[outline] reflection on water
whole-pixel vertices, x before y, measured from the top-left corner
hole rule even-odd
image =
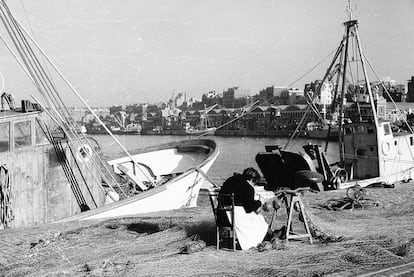
[[[216,161],[208,173],[208,175],[216,184],[221,184],[224,180],[235,172],[240,172],[247,167],[253,167],[259,169],[254,159],[257,153],[265,150],[265,145],[281,145],[283,148],[288,140],[287,138],[263,138],[241,137],[219,137],[216,136],[207,138],[215,140],[218,145],[220,153]],[[189,138],[182,136],[164,136],[130,135],[117,135],[116,137],[126,149],[130,151],[155,145],[176,141],[185,140]],[[118,145],[107,135],[93,135],[92,137],[98,141],[102,148],[104,154],[106,158],[110,159],[118,157],[122,155],[122,151]],[[316,143],[325,146],[325,142],[305,139],[297,139],[292,142],[288,148],[297,151],[303,151],[302,146],[308,143]],[[337,161],[338,145],[337,143],[330,142],[328,146],[327,156],[330,163]]]

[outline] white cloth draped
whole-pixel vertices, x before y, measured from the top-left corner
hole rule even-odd
[[[240,246],[242,250],[246,250],[256,246],[263,241],[268,229],[268,225],[265,220],[263,216],[254,212],[248,213],[245,212],[244,207],[240,206],[235,206],[234,214],[235,220],[235,230]],[[231,215],[228,213],[229,219]]]

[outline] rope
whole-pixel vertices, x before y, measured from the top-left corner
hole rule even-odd
[[[209,182],[216,188],[219,188],[219,186],[212,181],[203,170],[198,167],[193,167],[188,170],[193,170],[199,173]]]
[[[116,191],[113,186],[108,180],[105,174],[105,171],[109,175],[113,182],[122,193],[126,196],[125,192],[109,170],[105,163],[99,154],[92,145],[87,141],[91,138],[85,136],[84,140],[78,136],[76,138],[78,143],[85,143],[91,147],[93,154],[98,160],[92,159],[92,165],[97,171],[108,186],[114,191]],[[59,123],[57,119],[48,110],[44,110],[45,113],[49,115],[49,116],[56,124],[62,128]],[[97,180],[91,170],[87,167],[87,171],[91,174],[96,182],[100,185],[100,180]],[[63,129],[62,129],[67,137],[70,135]],[[33,95],[32,97],[35,101],[39,103],[39,102]],[[101,186],[99,187],[105,192],[107,191]],[[48,129],[46,125],[45,128],[42,127],[43,130]],[[100,147],[96,140],[93,139],[97,144],[100,149]],[[72,129],[69,130],[74,133]]]
[[[0,229],[5,229],[9,227],[10,227],[10,223],[14,218],[14,216],[11,207],[12,201],[11,188],[9,172],[5,165],[1,165],[0,168]]]
[[[378,80],[379,82],[380,80],[381,85],[391,101],[394,105],[397,110],[398,114],[401,114],[401,110],[400,110],[395,102],[392,98],[388,90],[384,85],[384,83],[385,82],[381,81],[376,72],[373,68],[371,64],[365,55],[364,56],[364,57],[368,64],[370,68],[373,72]],[[403,118],[404,123],[405,123],[409,130],[412,135],[414,132],[410,125],[406,120],[407,119]]]
[[[67,108],[64,104],[53,82],[38,59],[28,42],[24,34],[27,34],[11,13],[4,1],[2,1],[0,6],[1,12],[1,19],[15,46],[22,60],[22,63],[3,39],[3,41],[12,53],[14,57],[24,69],[26,73],[35,85],[47,104],[51,108],[48,112],[53,112],[55,118],[59,119],[58,125],[62,128],[69,139],[80,144],[82,143],[80,136],[74,130],[78,129],[78,127]],[[108,172],[112,182],[117,184],[115,179],[105,166],[103,161],[99,158],[93,161],[91,165],[95,167],[107,184],[111,184],[107,181],[107,176],[102,172],[102,168],[97,164],[99,161]]]
[[[283,149],[287,149],[288,146],[295,137],[299,135],[298,132],[302,125],[310,109],[310,108],[308,105],[307,108],[305,112],[293,133],[285,145]]]
[[[73,158],[75,164],[78,170],[81,174],[82,179],[92,200],[96,208],[97,207],[98,207],[97,203],[96,203],[93,195],[91,191],[83,174],[78,163],[71,147],[70,146],[68,147],[70,151]]]
[[[44,130],[43,126],[39,125],[47,137],[49,141],[53,146],[56,154],[64,172],[67,179],[70,184],[73,193],[78,204],[82,211],[89,209],[77,182],[72,169],[68,163],[64,150],[60,142],[55,139],[47,127]],[[95,206],[96,204],[94,200]]]
[[[52,138],[53,140],[53,144],[55,148],[55,151],[58,157],[58,159],[61,164],[65,174],[70,184],[70,186],[75,196],[75,198],[82,212],[83,211],[91,209],[88,206],[77,181],[73,171],[69,164],[65,154],[64,155],[64,150],[62,145],[60,141],[57,141]]]
[[[244,106],[248,108],[243,110],[240,116],[238,116],[231,120],[217,127],[217,129],[220,129],[230,124],[235,121],[240,119],[250,112],[253,108],[265,102],[267,102],[277,97],[278,96],[274,96],[272,97],[264,99],[266,100],[259,101],[259,100],[252,104]],[[330,57],[332,53],[334,53],[336,49],[332,51],[329,54],[313,67],[305,73],[299,78],[286,87],[290,87],[314,70],[328,58]],[[204,133],[197,136],[194,138],[199,138],[207,135],[207,133]]]
[[[72,132],[69,138],[73,138],[80,140],[79,136],[71,128],[76,129],[76,124],[63,102],[58,93],[55,86],[52,81],[48,76],[28,43],[21,29],[22,29],[18,22],[13,17],[4,2],[2,2],[3,6],[1,12],[2,16],[1,18],[20,55],[22,58],[25,65],[24,67],[14,54],[15,58],[25,70],[45,100],[48,105],[54,113],[56,117],[60,119],[59,125],[68,132]],[[105,174],[100,175],[106,180]],[[117,182],[112,177],[112,181]],[[10,19],[7,18],[6,13],[9,17]],[[8,47],[11,52],[10,46]],[[3,11],[4,8],[6,12]]]

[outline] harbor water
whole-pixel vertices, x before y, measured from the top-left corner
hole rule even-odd
[[[220,153],[216,161],[207,174],[211,180],[217,184],[221,184],[224,180],[235,172],[240,172],[247,167],[253,167],[258,169],[255,159],[257,153],[265,151],[265,145],[278,145],[283,148],[289,140],[287,138],[253,137],[227,137],[211,136],[206,138],[216,141],[219,148]],[[159,144],[188,139],[188,137],[182,136],[141,135],[116,135],[116,137],[127,150],[131,151]],[[95,139],[99,144],[106,159],[111,159],[120,157],[125,155],[120,148],[109,135],[90,135],[89,137]],[[286,149],[303,152],[302,146],[308,143],[315,143],[325,147],[325,142],[323,141],[304,139],[302,138],[293,140]],[[338,143],[334,142],[329,142],[326,154],[330,163],[338,161]]]

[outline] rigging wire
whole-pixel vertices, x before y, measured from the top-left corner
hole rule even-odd
[[[253,104],[247,105],[242,108],[242,112],[240,116],[237,116],[233,119],[217,127],[217,129],[220,129],[240,119],[250,112],[256,107],[266,102],[268,102],[272,100],[278,96],[273,96],[268,98],[256,101]],[[288,88],[292,86],[299,81],[305,77],[314,70],[318,67],[336,51],[337,51],[337,48],[336,48],[332,51],[321,60],[314,66],[303,74],[297,79],[293,82],[286,86]],[[208,135],[208,133],[204,133],[197,136],[194,138],[199,138]],[[245,110],[244,107],[248,107]]]
[[[264,103],[272,100],[278,96],[274,96],[261,100],[259,100],[250,105],[246,105],[247,108],[245,109],[242,108],[242,114],[239,116],[237,116],[233,119],[223,124],[216,128],[218,129],[222,128],[232,123],[237,120],[241,119],[243,117],[247,114],[251,112],[255,107],[259,106]],[[286,87],[288,88],[292,86],[299,81],[305,77],[314,70],[318,67],[336,51],[338,49],[335,49],[332,51],[325,57],[309,70],[302,75],[297,79]],[[194,137],[197,138],[202,137],[207,135],[209,134],[205,133],[203,134],[199,134],[201,135]]]
[[[42,49],[38,46],[36,42],[31,39],[32,41],[40,51],[41,53],[47,60],[63,80],[75,94],[83,103],[97,120],[104,128],[115,142],[116,142],[127,155],[134,164],[137,165],[136,168],[141,171],[141,172],[151,184],[155,186],[154,182],[142,169],[135,161],[130,154],[114,135],[112,133],[102,121],[96,114],[89,106],[76,90],[64,76],[61,72],[55,65],[45,54]],[[25,32],[29,37],[30,39],[30,35],[26,32]]]
[[[23,2],[23,0],[20,0],[21,5],[23,10],[23,12],[28,23],[31,31],[33,33],[33,37],[36,38],[35,33],[30,20],[27,14],[27,12],[25,6]],[[49,69],[46,64],[44,58],[42,57],[43,62],[45,65],[48,75],[51,75]],[[53,83],[53,79],[51,79],[52,84]],[[56,87],[54,83],[53,85]]]
[[[96,163],[94,159],[92,159],[92,163],[95,168],[97,168],[99,173],[101,173],[99,177],[103,177],[104,180],[106,180],[104,172],[102,172],[102,167],[109,175],[109,176],[113,178],[113,183],[116,184],[118,189],[122,192],[125,197],[127,195],[126,194],[122,188],[116,181],[112,174],[105,165],[105,163],[101,158],[99,154],[95,151],[94,147],[91,147],[92,151],[94,157],[97,157],[98,161]],[[106,192],[104,188],[102,186],[100,180],[97,180],[93,173],[89,168],[90,167],[86,167],[86,169],[90,174],[96,183],[97,183],[104,193]],[[44,111],[59,127],[59,123],[57,119],[46,109]],[[113,186],[110,182],[106,182],[107,185],[114,191],[116,191]],[[38,103],[40,103],[36,97],[32,95],[32,98]],[[86,138],[87,142],[88,138]],[[72,153],[72,148],[71,151]]]
[[[135,162],[128,152],[113,135],[107,128],[100,119],[94,112],[94,111],[90,109],[89,105],[85,102],[79,94],[63,75],[45,54],[43,51],[34,40],[22,26],[18,23],[16,23],[21,30],[27,35],[38,49],[43,56],[52,66],[64,81],[75,94],[79,98],[95,117],[102,125],[111,136],[114,140],[130,158],[132,162],[136,163]],[[136,168],[141,171],[141,172],[148,180],[152,185],[155,185],[153,180],[138,166]],[[65,126],[68,122],[72,122],[66,118],[67,120],[63,120]],[[61,100],[59,95],[57,100]],[[63,105],[59,106],[62,107],[62,106],[66,108],[67,107]],[[16,22],[18,21],[14,19],[15,23]],[[53,99],[56,96],[52,96]]]
[[[383,81],[381,81],[378,75],[367,58],[365,54],[364,57],[368,64],[370,68],[380,83],[389,98],[395,107],[399,115],[400,113],[400,116],[402,112],[401,111],[391,96],[388,90],[385,86]],[[402,118],[404,122],[408,128],[411,134],[413,134],[414,132],[412,128],[403,116]]]
[[[257,105],[260,101],[258,100],[253,103],[245,106],[241,108],[242,110],[241,114],[233,119],[223,124],[218,127],[216,127],[216,129],[220,129],[240,119],[250,112],[253,108],[257,106],[256,103]],[[195,138],[199,138],[208,135],[208,133],[204,133],[195,137]],[[244,108],[245,107],[247,108]]]
[[[50,93],[50,90],[56,90],[53,85],[49,86],[48,87],[47,82],[51,83],[51,81],[44,72],[36,73],[41,70],[40,62],[35,58],[33,58],[34,54],[27,42],[23,36],[21,31],[14,31],[13,26],[18,29],[19,29],[18,23],[17,25],[10,14],[11,20],[7,19],[5,12],[2,8],[1,11],[1,18],[5,26],[7,31],[21,56],[23,61],[26,65],[25,67],[13,52],[10,47],[1,35],[1,39],[6,46],[21,66],[38,89],[41,94],[49,104],[55,111],[55,114],[60,115],[60,113],[56,111],[53,104],[51,104],[48,97],[45,97],[45,91]],[[17,40],[18,36],[23,42]],[[66,123],[71,121],[66,118]],[[32,56],[32,62],[28,59]],[[63,123],[65,123],[65,120],[61,118]],[[3,4],[3,8],[7,9]],[[14,22],[12,25],[10,21]],[[16,33],[17,32],[19,36]]]
[[[18,44],[15,39],[15,37],[11,34],[15,34],[13,30],[13,32],[8,29],[9,33],[25,63],[29,75],[33,76],[32,81],[33,81],[45,100],[54,111],[57,116],[61,119],[61,123],[66,127],[65,129],[72,131],[71,128],[69,127],[74,127],[73,124],[75,121],[68,116],[69,112],[63,102],[54,86],[48,86],[51,82],[49,78],[44,76],[44,71],[41,71],[41,74],[37,73],[33,73],[34,68],[30,67],[31,63],[26,62],[27,58],[27,54],[23,53],[21,49],[23,48],[20,42]],[[38,48],[45,58],[48,59],[44,54],[44,53],[36,43],[31,37],[12,16],[13,15],[9,14],[15,24],[16,28],[18,28],[21,36],[23,36],[20,30],[22,29],[26,34]],[[80,138],[73,131],[71,136],[67,136],[70,137]],[[39,64],[38,60],[34,60],[38,62],[34,67],[40,71],[38,64]],[[11,22],[8,20],[3,20],[3,17],[1,17],[6,26],[6,22]],[[62,106],[65,108],[66,113],[62,112]],[[152,183],[154,182],[147,176],[148,180]],[[5,12],[2,9],[2,13],[5,18]],[[54,108],[57,107],[61,112],[59,112]],[[49,91],[53,89],[54,94]],[[142,171],[141,167],[137,167],[138,169]],[[11,28],[10,23],[5,27],[9,26]],[[32,55],[31,54],[30,50],[28,55]],[[7,6],[3,8],[7,10]],[[42,91],[41,87],[45,88]],[[143,171],[143,175],[146,176],[146,175]],[[1,3],[5,6],[4,2]],[[64,118],[61,117],[62,113]],[[70,84],[68,85],[73,88]],[[46,91],[47,94],[43,93]],[[61,73],[58,71],[59,75]],[[63,77],[65,81],[67,80]],[[46,78],[46,81],[43,79]],[[112,175],[113,181],[114,179]]]
[[[26,74],[29,78],[35,85],[36,86],[38,85],[28,71],[28,70],[17,57],[17,56],[5,40],[1,34],[0,35],[0,40],[2,40],[2,41],[8,49],[12,55],[16,60]],[[48,110],[47,109],[43,110],[46,112],[49,112],[49,115],[52,119],[52,116]],[[110,175],[113,179],[115,184],[116,184],[116,182],[114,178],[110,172],[109,173]],[[54,119],[56,124],[59,126],[60,126],[59,122],[55,119]],[[36,99],[34,100],[39,103],[41,102]],[[97,157],[100,159],[99,154]],[[121,191],[125,194],[122,190],[121,188]],[[102,165],[103,163],[101,159]],[[68,135],[67,133],[64,134]],[[107,169],[106,167],[103,168]],[[110,185],[110,183],[107,184]]]
[[[286,87],[290,87],[292,86],[299,81],[305,77],[314,70],[318,67],[327,59],[337,50],[336,48],[332,51],[324,58],[314,66],[290,84]]]

